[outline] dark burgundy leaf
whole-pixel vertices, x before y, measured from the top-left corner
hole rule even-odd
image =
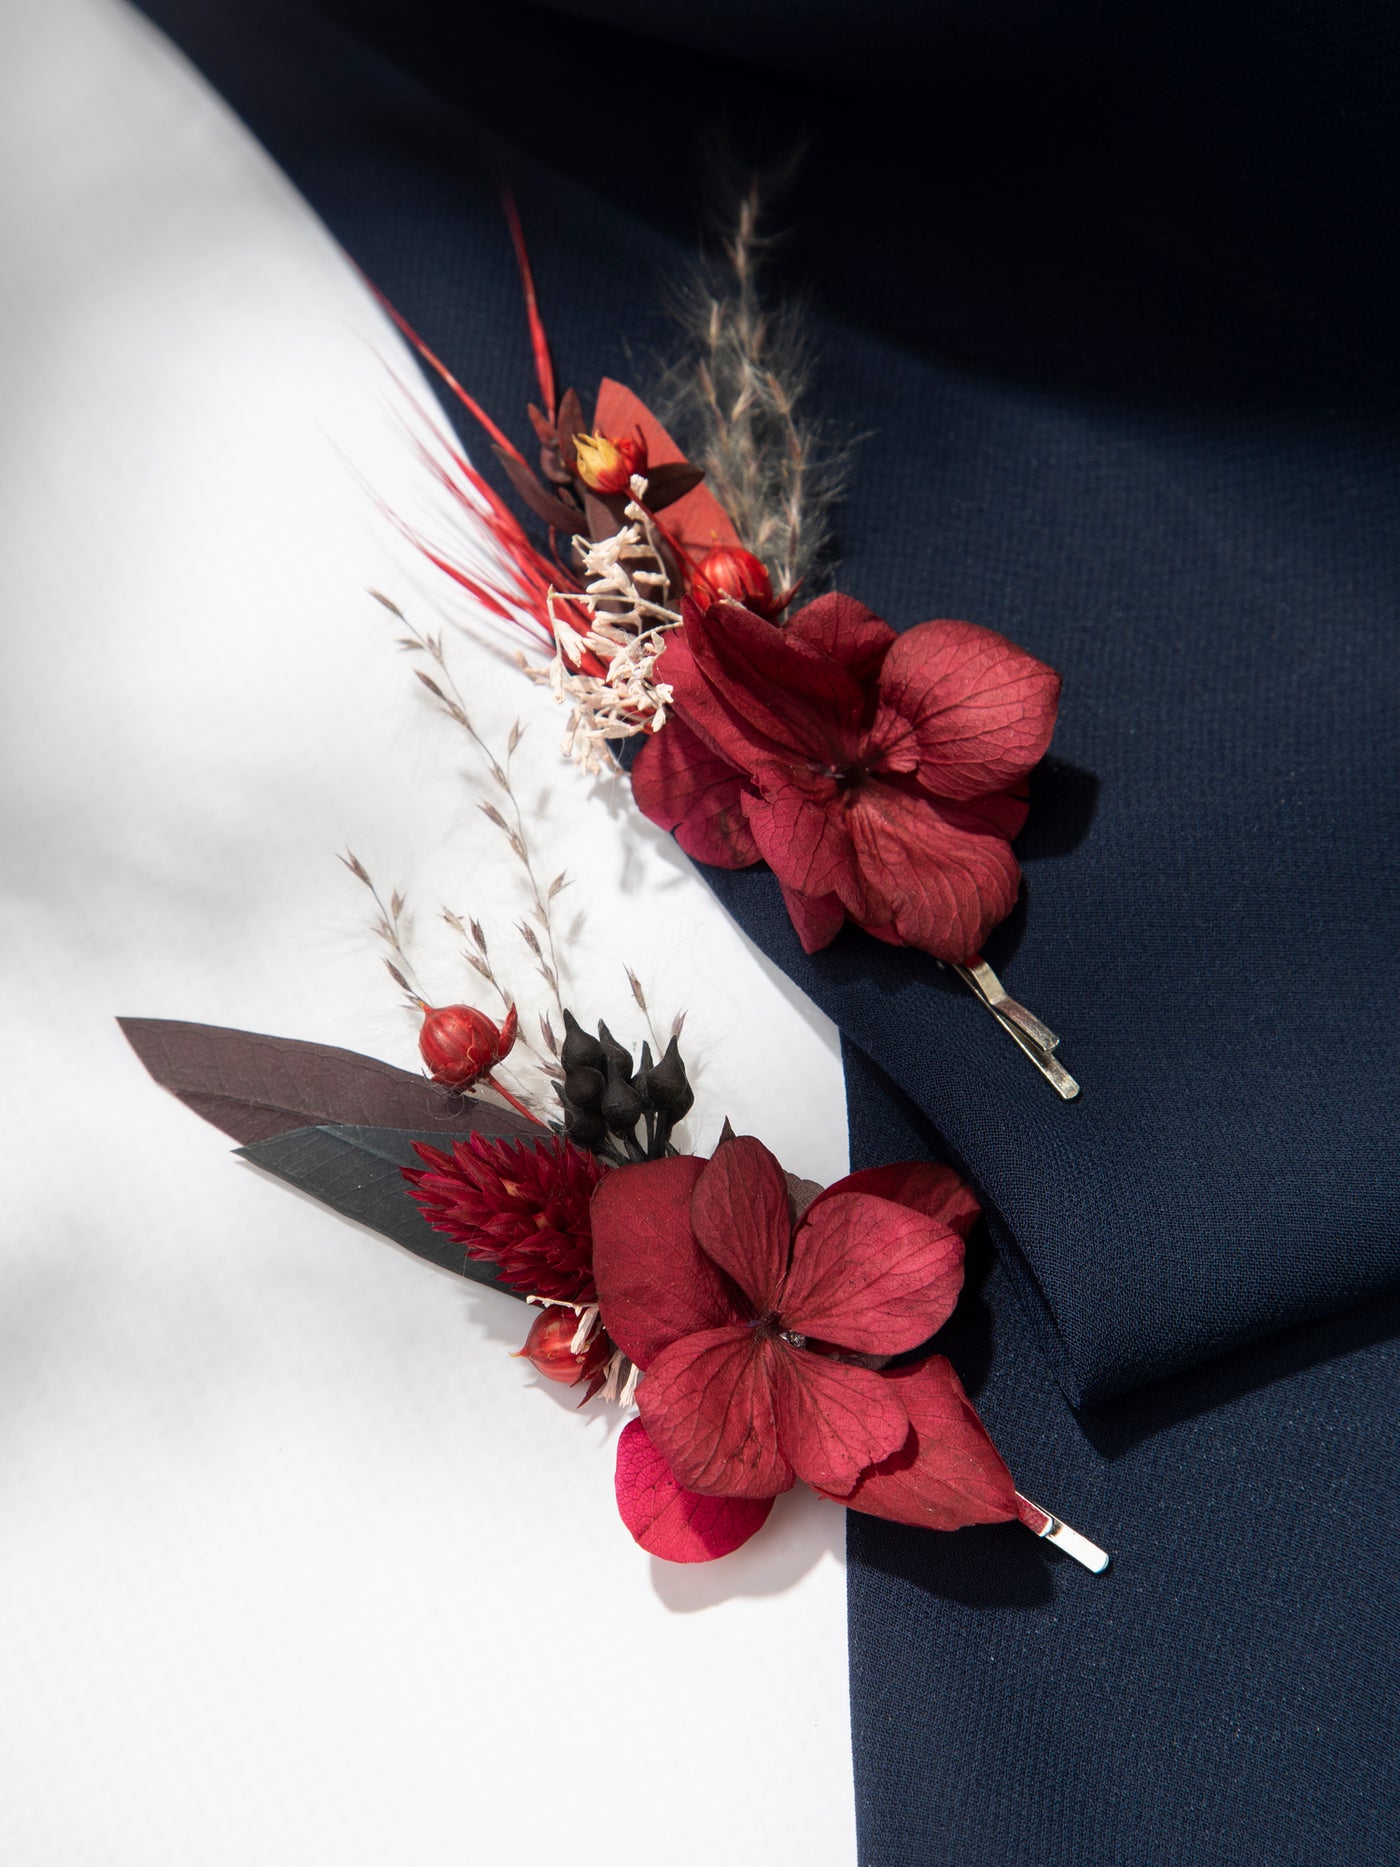
[[[575,435],[587,432],[580,399],[576,390],[571,388],[565,394],[559,407],[557,431],[558,444],[563,464],[572,472],[576,464]]]
[[[124,1034],[153,1078],[198,1114],[240,1143],[255,1143],[305,1126],[333,1123],[413,1130],[418,1136],[483,1134],[494,1137],[536,1136],[539,1130],[512,1112],[443,1089],[387,1063],[336,1047],[201,1024],[142,1018],[118,1019]]]
[[[346,1125],[326,1125],[289,1130],[237,1150],[253,1163],[341,1214],[391,1239],[424,1260],[470,1280],[517,1295],[499,1282],[493,1265],[468,1259],[464,1248],[428,1226],[409,1193],[402,1169],[419,1165],[413,1143],[422,1137],[417,1131]]]
[[[820,1183],[799,1177],[788,1170],[783,1174],[787,1184],[791,1211],[794,1224],[803,1217],[814,1201],[823,1192]]]
[[[630,494],[603,495],[586,489],[583,495],[588,534],[594,542],[611,537],[624,525],[624,509],[630,498]]]
[[[580,513],[546,488],[523,462],[497,447],[493,450],[517,494],[532,512],[550,527],[572,534],[579,529]]]
[[[693,490],[704,478],[704,469],[686,461],[649,467],[647,473],[648,488],[645,503],[651,511],[661,511]]]

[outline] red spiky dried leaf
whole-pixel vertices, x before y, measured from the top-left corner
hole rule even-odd
[[[537,378],[546,407],[552,414],[555,404],[555,383],[553,365],[543,319],[540,312],[534,278],[522,225],[513,193],[508,188],[502,190],[502,200],[510,231],[525,298],[527,319]]]

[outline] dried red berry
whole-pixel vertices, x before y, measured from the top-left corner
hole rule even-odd
[[[527,1359],[545,1379],[573,1387],[602,1373],[613,1351],[611,1341],[597,1328],[584,1348],[576,1353],[571,1346],[580,1322],[572,1308],[552,1306],[543,1310],[534,1321],[519,1356]]]
[[[627,491],[632,474],[645,472],[647,465],[647,448],[642,438],[612,437],[599,432],[574,436],[575,470],[586,487],[597,493],[609,495]]]
[[[782,605],[775,601],[771,578],[762,561],[749,551],[736,545],[721,545],[710,551],[699,563],[692,581],[691,593],[697,602],[707,605],[724,598],[733,599],[764,619],[771,619]]]
[[[424,1017],[419,1039],[420,1052],[435,1083],[464,1092],[484,1078],[512,1049],[517,1031],[517,1013],[512,1005],[499,1029],[483,1012],[460,1004],[437,1008],[424,1005]]]

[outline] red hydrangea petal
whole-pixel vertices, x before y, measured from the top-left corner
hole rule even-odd
[[[772,1507],[772,1498],[732,1498],[702,1495],[683,1488],[637,1418],[626,1424],[618,1441],[615,1485],[619,1514],[635,1541],[651,1554],[675,1563],[703,1562],[727,1555],[747,1541],[764,1524]]]
[[[939,796],[962,800],[1007,788],[1024,777],[1046,752],[1053,732],[1061,683],[1057,673],[997,633],[962,621],[936,621],[919,625],[901,635],[884,659],[878,684],[882,703],[912,725],[920,755],[919,781]],[[877,720],[874,737],[879,738],[882,728]]]
[[[784,1328],[860,1353],[880,1355],[902,1354],[927,1341],[952,1313],[963,1279],[964,1241],[955,1231],[911,1208],[861,1191],[829,1195],[813,1203],[794,1236],[791,1268],[780,1304]]]
[[[703,611],[687,604],[684,636],[698,673],[718,698],[750,728],[756,739],[826,762],[842,762],[856,754],[865,710],[865,692],[837,659],[731,602],[721,601]],[[688,686],[676,696],[685,705],[691,692]],[[751,762],[739,755],[735,761],[748,768]],[[670,669],[662,667],[662,678],[672,680]]]
[[[896,631],[859,601],[836,591],[816,598],[792,615],[785,628],[786,636],[818,648],[835,659],[865,688],[874,680],[889,649],[897,639]]]
[[[892,927],[904,942],[951,963],[967,963],[1015,903],[1020,871],[1007,841],[974,808],[942,804],[873,780],[857,791],[846,811],[858,878],[855,889],[836,886],[853,918],[874,932]],[[760,850],[765,839],[751,816]]]
[[[672,713],[663,727],[643,741],[631,768],[632,793],[644,815],[673,833],[682,848],[697,861],[728,869],[747,867],[759,860],[759,852],[741,804],[748,782],[745,776],[687,726],[682,718]]]
[[[973,1192],[950,1166],[926,1162],[906,1162],[858,1171],[832,1184],[813,1201],[808,1213],[826,1199],[853,1192],[864,1193],[910,1207],[947,1226],[966,1241],[982,1210]]]
[[[885,1518],[939,1530],[1013,1519],[1018,1515],[1015,1485],[946,1358],[934,1356],[914,1367],[883,1376],[900,1391],[912,1425],[909,1439],[900,1450],[866,1472],[849,1493],[832,1493],[851,1508]]]
[[[784,887],[809,896],[837,895],[844,900],[860,894],[862,884],[844,804],[833,777],[810,771],[783,771],[767,768],[758,773],[759,790],[745,793],[743,806],[756,846]]]
[[[736,1281],[760,1314],[774,1310],[787,1269],[792,1237],[792,1224],[786,1175],[773,1154],[752,1136],[738,1136],[722,1142],[697,1179],[691,1203],[691,1222],[696,1240],[709,1258]]]
[[[996,836],[1009,843],[1019,834],[1025,823],[1029,810],[1028,792],[1024,785],[1018,790],[994,793],[961,803],[944,803],[941,807],[949,821]]]
[[[785,905],[804,951],[811,954],[830,944],[845,923],[846,913],[840,898],[834,894],[816,895],[804,894],[780,883]]]
[[[793,1468],[780,1449],[774,1387],[775,1346],[771,1338],[745,1325],[705,1331],[672,1344],[655,1360],[638,1389],[639,1412],[648,1432],[683,1486],[705,1495],[754,1498],[769,1497],[792,1487]]]
[[[762,734],[715,688],[697,664],[690,641],[690,625],[701,613],[691,600],[683,598],[682,613],[689,619],[685,627],[669,632],[654,676],[671,687],[674,698],[668,709],[668,726],[679,718],[718,755],[749,777],[769,765],[786,770],[795,756],[792,746]]]
[[[687,1155],[613,1169],[604,1174],[592,1198],[593,1270],[603,1322],[614,1342],[644,1370],[677,1339],[734,1322],[738,1314],[721,1274],[695,1243],[690,1220],[691,1198],[705,1162]]]
[[[827,1495],[838,1496],[852,1489],[864,1471],[904,1445],[909,1438],[909,1418],[901,1393],[885,1374],[781,1344],[773,1352],[780,1447],[799,1477]]]

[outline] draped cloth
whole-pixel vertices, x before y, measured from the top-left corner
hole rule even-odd
[[[149,0],[147,7],[230,99],[362,267],[498,418],[532,393],[518,286],[492,183],[505,166],[517,191],[562,379],[633,378],[671,344],[663,300],[686,271],[702,174],[699,131],[719,118],[771,156],[807,134],[773,278],[808,288],[819,355],[813,403],[835,433],[860,437],[840,521],[841,585],[900,627],[949,614],[997,627],[1064,673],[1054,754],[1035,775],[1021,904],[987,949],[1010,991],[1058,1029],[1083,1097],[1063,1105],[964,988],[932,962],[847,931],[824,954],[803,955],[766,870],[707,875],[743,928],[843,1029],[855,1165],[929,1152],[957,1163],[984,1198],[992,1241],[946,1344],[1023,1487],[1115,1552],[1111,1576],[1091,1581],[1010,1525],[940,1537],[850,1516],[852,1721],[863,1867],[1065,1858],[1092,1867],[1180,1862],[1379,1866],[1400,1854],[1393,1663],[1396,1404],[1400,1394],[1396,1015],[1389,985],[1400,928],[1397,349],[1400,177],[1389,121],[1399,34],[1387,9],[1113,9],[929,8],[701,4],[662,18],[615,0],[555,11],[373,0]]]

